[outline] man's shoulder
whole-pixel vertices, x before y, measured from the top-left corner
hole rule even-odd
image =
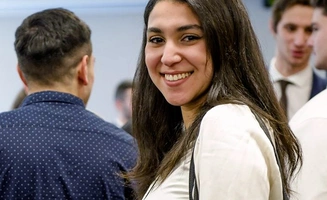
[[[65,112],[61,112],[60,108],[59,110],[54,110],[48,106],[36,107],[31,106],[21,107],[11,111],[0,113],[0,127],[3,128],[18,127],[22,128],[31,127],[46,127],[50,128],[54,130],[58,129],[64,130],[68,130],[71,132],[82,132],[90,134],[95,134],[99,137],[110,141],[114,140],[118,142],[124,143],[127,145],[133,145],[133,138],[127,133],[123,130],[117,127],[113,124],[106,121],[92,112],[85,109],[77,108],[72,105],[71,108],[73,109],[68,112],[67,113],[68,107],[65,107]]]
[[[14,110],[2,112],[0,114],[0,125],[8,124],[8,123],[17,121],[19,118],[23,117],[20,112],[19,108]]]
[[[327,79],[324,77],[319,76],[313,69],[312,87],[310,97],[311,98],[315,96],[325,89],[326,89],[327,83]]]
[[[326,131],[327,127],[327,109],[326,105],[327,95],[327,90],[324,90],[309,101],[296,113],[290,121],[289,124],[296,137],[298,138],[301,144],[304,147],[315,145],[315,148],[324,146],[324,150],[326,147],[325,143],[327,139]],[[320,144],[323,142],[323,145]]]
[[[304,121],[312,119],[325,118],[327,119],[327,109],[326,105],[327,97],[327,90],[325,89],[310,100],[298,111],[297,112],[292,119],[291,118],[290,124],[298,124],[303,122]]]
[[[109,137],[114,140],[128,144],[132,145],[134,142],[134,140],[132,136],[125,131],[118,127],[112,123],[104,120],[104,119],[90,111],[86,111],[89,113],[89,117],[92,118],[93,118],[93,123],[96,124],[97,129],[96,132],[104,137]]]
[[[319,75],[314,71],[313,72],[313,80],[314,84],[315,82],[320,85],[322,85],[326,87],[327,83],[327,78],[325,77],[323,77]]]

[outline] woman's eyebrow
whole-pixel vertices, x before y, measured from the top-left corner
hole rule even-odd
[[[197,29],[202,30],[202,27],[199,25],[195,24],[192,24],[183,26],[177,28],[177,31],[180,32],[191,29]],[[158,28],[154,27],[149,27],[147,30],[147,32],[162,33],[162,30]]]
[[[147,29],[147,32],[162,33],[161,29],[154,27],[150,27]]]
[[[192,29],[197,29],[202,30],[202,27],[200,25],[194,24],[190,24],[192,25],[187,25],[179,27],[177,30],[178,32],[187,30]]]

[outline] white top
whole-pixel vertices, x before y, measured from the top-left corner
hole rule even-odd
[[[303,153],[303,165],[298,175],[292,184],[292,188],[297,194],[293,195],[299,200],[327,200],[327,105],[327,90],[324,90],[313,98],[304,106],[296,114],[290,121],[290,125],[294,133],[298,138],[301,144]]]
[[[197,140],[194,154],[195,170],[198,183],[199,193],[200,200],[215,200],[219,199],[228,200],[238,200],[242,199],[253,200],[282,200],[282,192],[281,179],[272,144],[261,128],[255,117],[247,106],[230,104],[226,104],[217,106],[208,111],[202,120],[199,135]],[[189,171],[191,152],[178,164],[167,178],[162,184],[151,187],[143,199],[150,200],[162,200],[189,199],[188,191]]]
[[[286,80],[292,83],[287,86],[286,90],[286,94],[288,101],[288,107],[287,111],[288,115],[288,119],[291,119],[298,110],[309,100],[311,92],[312,86],[313,75],[312,68],[309,66],[297,73],[287,77],[285,77],[277,70],[275,64],[276,60],[277,59],[273,58],[270,63],[269,71],[277,97],[279,101],[281,97],[281,90],[279,80]]]

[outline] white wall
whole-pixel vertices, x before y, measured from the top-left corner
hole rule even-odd
[[[271,9],[263,6],[262,0],[243,0],[244,4],[245,4],[247,9],[253,26],[261,45],[262,52],[267,63],[268,65],[271,58],[274,55],[275,49],[274,39],[269,30],[269,26],[268,25],[270,17],[271,11]]]
[[[13,45],[14,39],[14,32],[24,18],[34,12],[51,7],[64,7],[73,11],[91,27],[92,31],[92,38],[96,60],[95,68],[96,80],[94,85],[94,89],[87,108],[91,110],[107,120],[112,121],[116,113],[114,109],[113,102],[114,89],[120,80],[133,77],[139,50],[141,45],[143,22],[142,16],[144,7],[147,0],[73,0],[59,0],[55,1],[35,0],[14,0],[8,1],[4,0],[0,0],[0,95],[0,112],[9,110],[16,95],[22,85],[16,72],[16,58]],[[274,55],[274,40],[269,31],[268,27],[268,23],[270,15],[270,10],[264,7],[261,0],[243,0],[249,12],[255,30],[258,36],[266,62]]]

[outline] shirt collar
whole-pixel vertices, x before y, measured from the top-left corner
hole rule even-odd
[[[308,66],[301,71],[300,71],[297,73],[287,77],[285,77],[279,72],[275,66],[276,58],[273,58],[270,63],[269,68],[270,73],[272,80],[274,83],[279,81],[280,80],[286,80],[290,82],[295,85],[301,86],[305,86],[306,85],[311,84],[313,76],[312,70],[310,66]]]
[[[79,98],[73,95],[68,93],[64,93],[55,91],[41,91],[43,92],[39,92],[33,93],[27,96],[24,100],[22,104],[22,106],[26,106],[30,104],[41,102],[58,102],[62,103],[73,104],[85,107],[84,103],[83,103],[82,99]]]

